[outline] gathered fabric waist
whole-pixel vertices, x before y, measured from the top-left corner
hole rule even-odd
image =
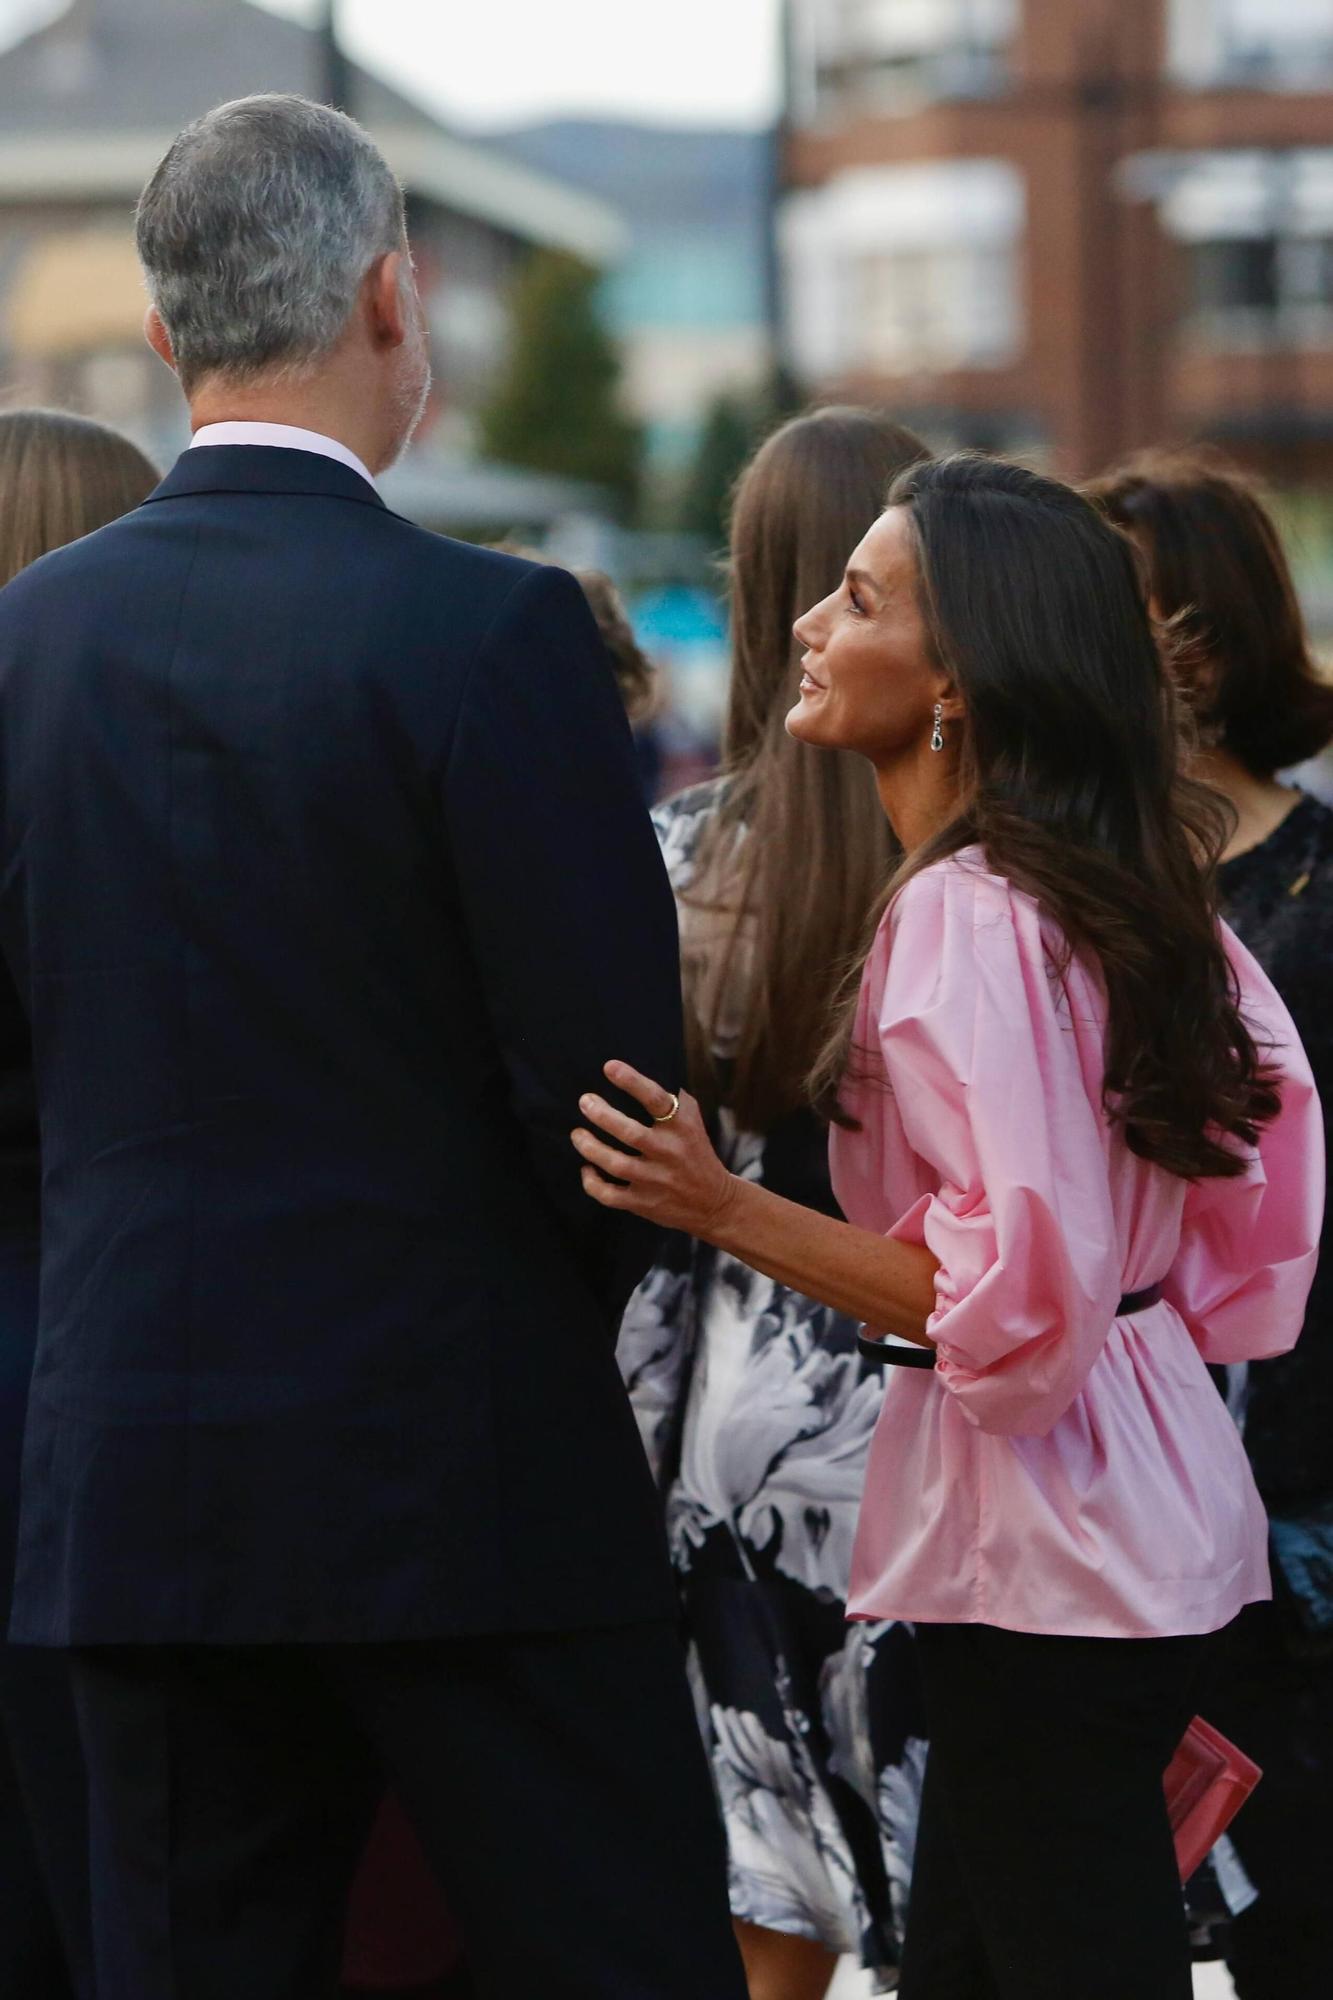
[[[937,1359],[935,1347],[896,1339],[891,1336],[872,1337],[861,1330],[857,1336],[858,1348],[863,1358],[876,1367],[892,1366],[933,1369]],[[1129,1317],[1144,1312],[1162,1301],[1166,1287],[1163,1280],[1149,1286],[1123,1295],[1116,1306],[1115,1318]]]
[[[915,1371],[893,1371],[870,1450],[848,1608],[853,1616],[996,1624],[1011,1629],[1085,1636],[1152,1637],[1210,1630],[1227,1622],[1245,1603],[1269,1596],[1266,1522],[1239,1434],[1184,1321],[1165,1298],[1151,1317],[1118,1317],[1083,1388],[1050,1428],[1032,1432],[982,1429],[967,1404]]]

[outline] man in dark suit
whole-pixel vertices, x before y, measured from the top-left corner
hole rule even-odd
[[[335,1985],[341,1902],[385,1775],[399,1792],[462,1920],[483,1990],[497,1994],[741,2000],[719,1831],[681,1666],[655,1500],[612,1358],[618,1313],[653,1251],[650,1235],[584,1197],[568,1132],[612,1053],[668,1080],[682,1071],[674,918],[608,666],[577,586],[566,574],[432,537],[386,511],[369,477],[398,455],[421,410],[429,373],[398,188],[364,132],[335,113],[289,97],[227,105],[181,134],[146,188],[138,216],[153,345],[180,373],[196,442],[140,512],[32,567],[0,597],[0,939],[33,1020],[44,1160],[41,1324],[27,1438],[14,1637],[71,1651],[91,1775],[99,2000],[305,2000]]]

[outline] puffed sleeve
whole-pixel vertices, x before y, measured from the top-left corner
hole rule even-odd
[[[1325,1136],[1321,1109],[1310,1067],[1288,1011],[1260,967],[1234,935],[1224,929],[1224,940],[1238,981],[1241,1007],[1251,1032],[1278,1074],[1282,1105],[1278,1116],[1263,1129],[1245,1175],[1229,1179],[1212,1178],[1192,1185],[1186,1200],[1180,1248],[1166,1284],[1166,1294],[1179,1311],[1206,1362],[1220,1364],[1263,1358],[1291,1349],[1299,1335],[1316,1262],[1324,1208]]]
[[[910,1147],[940,1181],[895,1225],[895,1237],[925,1244],[939,1261],[935,1309],[927,1328],[938,1347],[938,1376],[971,1422],[988,1432],[1033,1435],[1048,1431],[1076,1398],[1108,1335],[1121,1291],[1121,1265],[1112,1213],[1104,1122],[1100,1113],[1102,1031],[1096,992],[1086,975],[1067,986],[1084,1000],[1073,1008],[1045,945],[1038,908],[1002,881],[955,861],[925,872],[907,885],[894,907],[887,973],[877,1027],[888,1081]]]

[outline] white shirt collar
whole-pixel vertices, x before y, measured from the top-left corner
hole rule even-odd
[[[299,450],[333,459],[357,473],[373,487],[374,481],[366,466],[352,451],[338,440],[295,426],[263,422],[225,421],[203,426],[193,434],[190,448],[217,446],[263,446]]]

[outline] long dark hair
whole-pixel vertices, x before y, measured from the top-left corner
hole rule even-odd
[[[882,510],[893,478],[928,452],[916,435],[874,411],[834,406],[791,420],[767,439],[739,478],[732,507],[730,542],[732,661],[724,755],[729,781],[720,810],[701,843],[694,881],[683,897],[697,919],[682,926],[690,1085],[706,1102],[726,1102],[743,1129],[764,1133],[806,1100],[805,1079],[827,1027],[833,994],[898,854],[878,800],[873,774],[863,760],[845,753],[811,754],[787,737],[784,718],[797,699],[800,649],[790,631],[798,614],[836,587],[848,555]],[[714,1061],[724,1015],[738,1024],[724,1074]],[[692,948],[691,934],[707,931],[708,948]]]
[[[911,469],[895,484],[890,503],[907,509],[917,549],[922,607],[934,654],[963,698],[959,808],[953,820],[903,863],[890,894],[922,868],[976,843],[991,869],[1037,900],[1074,953],[1098,966],[1108,1000],[1104,1100],[1134,1153],[1188,1179],[1244,1172],[1234,1141],[1250,1143],[1279,1106],[1271,1076],[1243,1021],[1213,912],[1212,873],[1229,821],[1218,795],[1184,777],[1174,691],[1151,626],[1134,547],[1086,500],[1068,487],[1011,464],[968,454]],[[816,1082],[826,1090],[840,1075],[849,1042],[845,1024],[817,1066]]]
[[[1172,624],[1176,669],[1191,699],[1202,738],[1230,751],[1253,774],[1262,777],[1316,755],[1333,739],[1333,687],[1320,677],[1311,656],[1302,611],[1277,529],[1255,485],[1216,453],[1197,449],[1188,452],[1150,453],[1131,460],[1088,489],[1110,518],[1134,535],[1147,559],[1155,607]]]

